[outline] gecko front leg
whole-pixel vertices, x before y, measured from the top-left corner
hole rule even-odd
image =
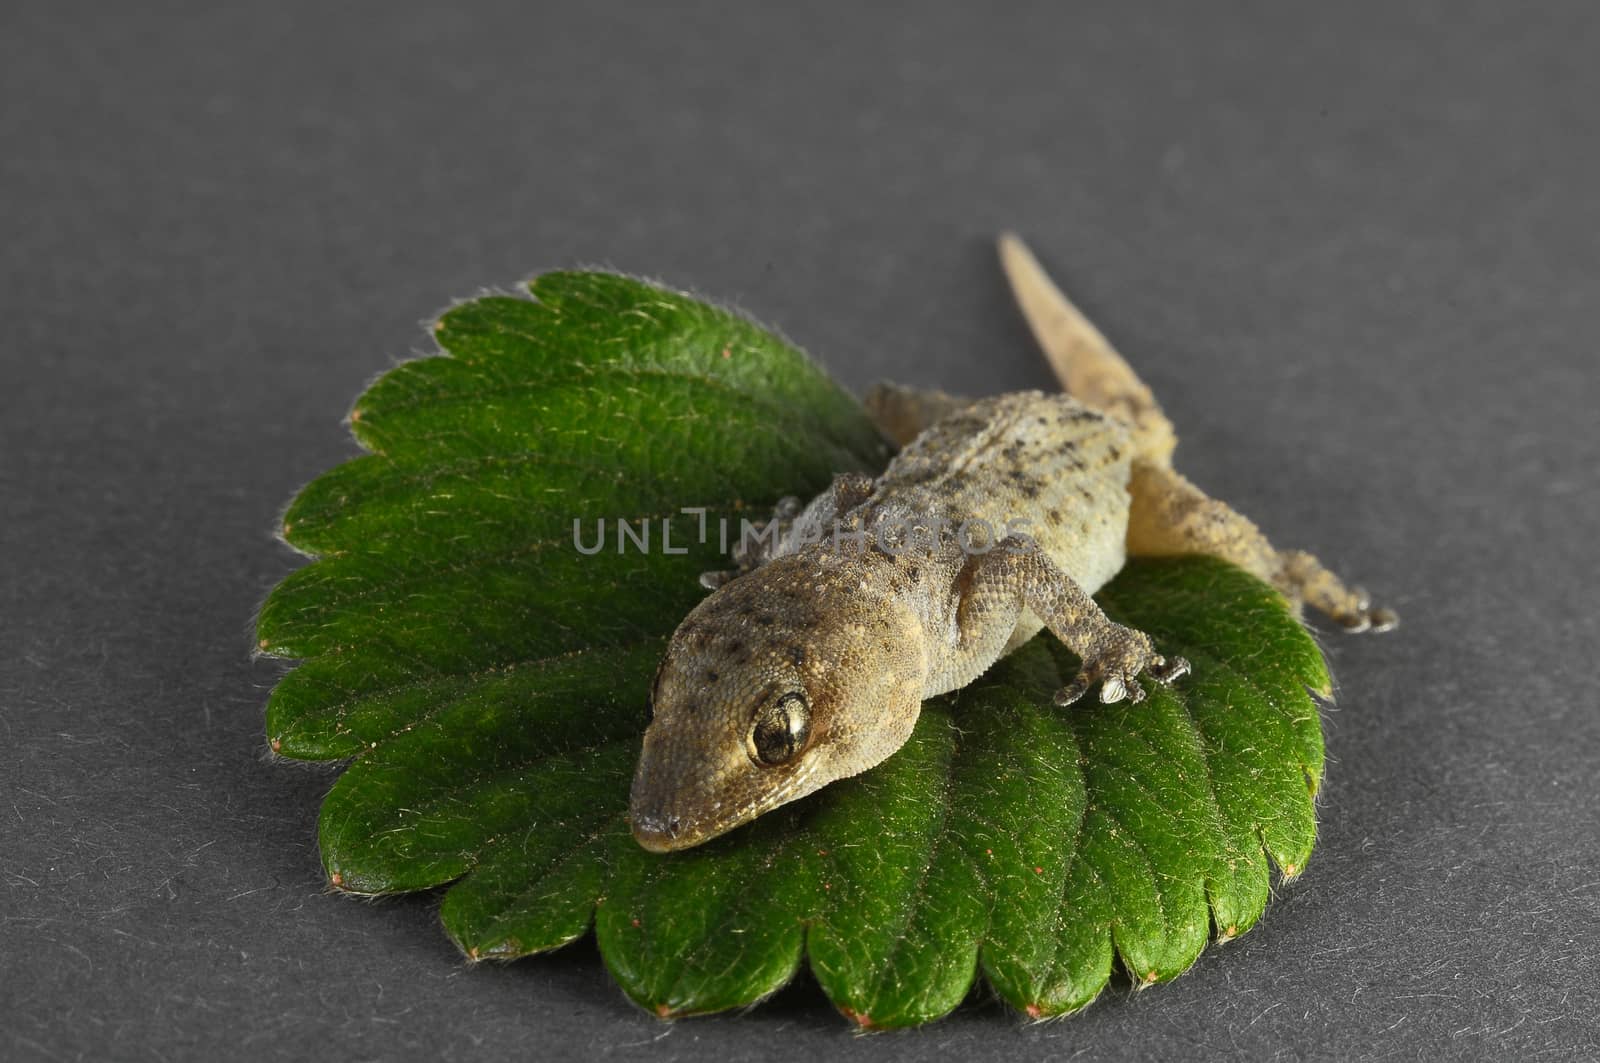
[[[777,502],[769,519],[750,526],[756,533],[753,540],[745,535],[741,526],[741,536],[731,550],[732,569],[707,571],[700,574],[698,583],[707,590],[716,590],[739,576],[756,568],[775,555],[779,545],[789,533],[795,521],[804,512],[804,505],[798,496],[785,496]]]
[[[1146,693],[1136,680],[1143,671],[1159,682],[1169,683],[1188,673],[1190,664],[1180,656],[1169,660],[1156,653],[1148,635],[1110,620],[1090,597],[1028,537],[1012,535],[1001,540],[992,551],[972,557],[957,580],[958,667],[972,674],[952,677],[962,686],[991,664],[1003,650],[1025,608],[1032,611],[1058,639],[1082,659],[1083,665],[1074,680],[1055,694],[1055,704],[1066,705],[1076,701],[1096,682],[1101,683],[1101,702],[1142,701]]]
[[[737,577],[755,569],[776,557],[791,553],[806,542],[819,541],[828,535],[833,524],[846,513],[868,500],[875,489],[875,480],[863,472],[837,474],[829,488],[805,505],[796,496],[788,496],[779,501],[770,520],[753,526],[755,534],[751,536],[741,535],[732,550],[733,569],[701,573],[699,583],[708,590],[715,590]]]

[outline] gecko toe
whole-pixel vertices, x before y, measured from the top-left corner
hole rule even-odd
[[[1190,673],[1191,667],[1187,659],[1180,656],[1169,659],[1160,657],[1153,660],[1148,670],[1149,675],[1158,682],[1167,686]]]
[[[1055,693],[1053,700],[1057,706],[1067,706],[1079,700],[1087,690],[1091,682],[1085,672],[1081,671],[1072,681]]]
[[[1363,594],[1359,604],[1348,612],[1336,616],[1344,631],[1349,634],[1372,633],[1380,633],[1392,630],[1399,625],[1399,615],[1392,609],[1381,607],[1371,607]]]
[[[1351,600],[1343,610],[1335,613],[1335,617],[1347,633],[1356,634],[1368,632],[1379,633],[1391,630],[1398,626],[1399,618],[1395,610],[1373,606],[1369,595],[1363,588],[1357,587],[1351,590]]]
[[[1102,684],[1100,698],[1102,703],[1111,704],[1122,700],[1129,694],[1129,687],[1120,676],[1113,675],[1106,678]],[[1136,684],[1133,689],[1138,691],[1141,697],[1144,692]]]
[[[700,586],[707,590],[714,591],[728,583],[739,574],[736,570],[727,570],[723,571],[710,571],[701,573],[698,580]]]
[[[1399,626],[1399,616],[1394,610],[1380,607],[1372,610],[1369,614],[1370,625],[1369,630],[1373,633],[1380,633],[1393,630]]]

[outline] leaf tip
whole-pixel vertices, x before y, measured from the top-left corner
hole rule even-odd
[[[879,1028],[868,1013],[855,1010],[847,1006],[842,1006],[838,1009],[843,1015],[857,1026],[859,1030],[866,1031],[875,1030]]]

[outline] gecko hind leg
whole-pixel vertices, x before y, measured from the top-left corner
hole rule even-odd
[[[1088,594],[1045,554],[1035,541],[1021,536],[1008,536],[987,553],[972,556],[958,585],[962,587],[957,619],[960,640],[958,656],[966,670],[981,672],[1003,649],[1024,609],[1031,610],[1062,643],[1083,659],[1078,675],[1053,697],[1056,705],[1072,704],[1098,682],[1101,702],[1143,701],[1146,690],[1136,681],[1141,672],[1166,685],[1188,673],[1190,664],[1181,657],[1165,658],[1156,653],[1148,634],[1110,620]],[[974,676],[954,676],[959,686]]]
[[[1225,504],[1210,497],[1173,469],[1153,462],[1135,460],[1129,483],[1131,502],[1127,540],[1127,553],[1136,556],[1208,555],[1236,564],[1279,589],[1298,610],[1303,603],[1326,615],[1350,632],[1391,630],[1398,624],[1398,615],[1391,609],[1373,607],[1364,589],[1347,585],[1310,553],[1297,550],[1278,551],[1252,521]]]

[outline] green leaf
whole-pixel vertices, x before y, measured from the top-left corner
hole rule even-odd
[[[346,892],[377,894],[449,885],[441,912],[447,932],[471,958],[510,958],[558,947],[594,929],[607,967],[632,1000],[666,1017],[741,1007],[782,987],[806,961],[834,1005],[864,1028],[914,1025],[949,1013],[982,975],[1000,997],[1035,1018],[1083,1008],[1105,988],[1117,961],[1137,984],[1172,978],[1192,964],[1211,935],[1234,937],[1259,919],[1269,894],[1269,859],[1288,878],[1302,870],[1314,844],[1314,793],[1324,765],[1316,693],[1330,690],[1320,652],[1275,591],[1226,564],[1200,558],[1133,563],[1100,596],[1113,617],[1151,632],[1163,653],[1188,656],[1195,670],[1175,691],[1153,686],[1143,704],[1051,706],[1050,694],[1074,674],[1078,662],[1048,635],[1035,640],[965,690],[928,702],[911,741],[886,763],[690,852],[648,854],[630,839],[624,814],[652,676],[666,637],[701,595],[696,574],[719,566],[718,520],[763,517],[780,495],[816,493],[839,471],[881,469],[889,452],[858,406],[792,346],[739,316],[637,280],[600,273],[549,273],[532,282],[533,299],[492,296],[455,307],[436,327],[443,355],[401,365],[359,398],[350,427],[370,452],[306,486],[284,516],[284,540],[316,559],[274,589],[257,620],[262,652],[303,659],[271,692],[266,721],[272,747],[286,758],[351,761],[322,806],[319,837],[329,881]],[[573,521],[590,547],[598,518],[648,522],[651,548],[579,551]]]

